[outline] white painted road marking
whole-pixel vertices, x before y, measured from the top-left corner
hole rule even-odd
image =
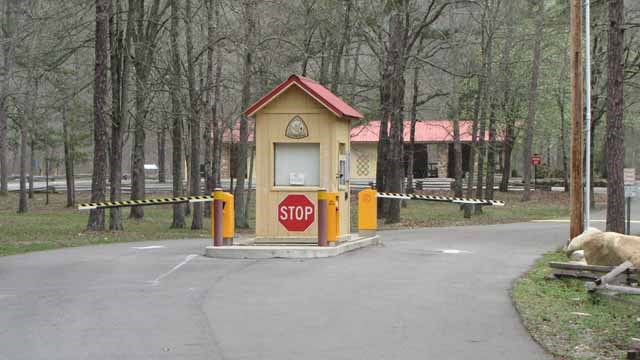
[[[467,253],[471,253],[470,251],[453,249],[444,249],[440,250],[437,250],[445,254],[456,254]]]
[[[162,274],[155,279],[149,282],[153,285],[158,285],[160,280],[164,278],[180,268],[199,255],[193,254],[186,256],[185,260],[175,266],[170,270],[166,273]]]
[[[568,219],[549,219],[545,220],[532,220],[532,222],[543,222],[562,223],[568,223],[571,221]],[[604,223],[607,221],[605,220],[589,220],[592,222]],[[630,223],[632,223],[636,224],[640,223],[640,220],[631,220]]]
[[[154,246],[136,247],[132,247],[132,249],[142,250],[155,249],[166,248],[166,246],[162,245],[154,245]]]

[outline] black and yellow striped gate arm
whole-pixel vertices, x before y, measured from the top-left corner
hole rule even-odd
[[[393,193],[378,192],[376,196],[379,198],[398,199],[409,200],[419,200],[426,201],[445,202],[461,204],[488,205],[486,206],[503,206],[505,205],[503,201],[495,200],[484,199],[466,198],[450,197],[446,196],[424,195],[413,194]]]
[[[86,210],[110,208],[122,207],[139,206],[162,205],[182,203],[207,202],[213,201],[213,196],[190,196],[188,197],[164,198],[160,198],[140,200],[127,200],[108,202],[85,203],[79,204],[78,209],[79,211]]]

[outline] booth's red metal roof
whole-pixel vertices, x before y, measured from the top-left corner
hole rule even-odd
[[[453,128],[451,120],[426,120],[416,122],[415,139],[416,142],[453,142]],[[375,120],[351,129],[351,142],[378,142],[380,130],[380,121]],[[472,127],[473,121],[469,120],[460,120],[460,140],[463,142],[472,142]],[[410,142],[410,121],[404,121],[404,142]],[[495,137],[497,141],[503,141],[503,136],[499,134]],[[489,140],[488,130],[485,135],[485,140]]]
[[[259,110],[284,91],[290,86],[294,84],[298,86],[304,91],[322,104],[338,117],[360,119],[364,116],[337,96],[320,84],[311,79],[297,75],[291,75],[288,79],[273,89],[245,111],[245,115],[252,116]]]

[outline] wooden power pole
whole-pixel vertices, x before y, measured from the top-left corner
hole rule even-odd
[[[574,238],[584,231],[584,221],[583,206],[584,202],[583,193],[583,117],[583,104],[584,100],[583,93],[582,52],[582,13],[581,0],[571,0],[571,19],[570,23],[571,53],[571,112],[572,124],[570,186],[570,210],[571,214],[570,231],[570,239]]]

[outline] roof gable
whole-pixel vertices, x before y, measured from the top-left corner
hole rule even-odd
[[[297,86],[314,99],[321,104],[335,115],[341,118],[348,118],[361,119],[363,116],[356,110],[330,91],[320,84],[311,79],[297,75],[291,75],[288,79],[273,89],[246,110],[244,114],[248,116],[252,116],[291,86]]]

